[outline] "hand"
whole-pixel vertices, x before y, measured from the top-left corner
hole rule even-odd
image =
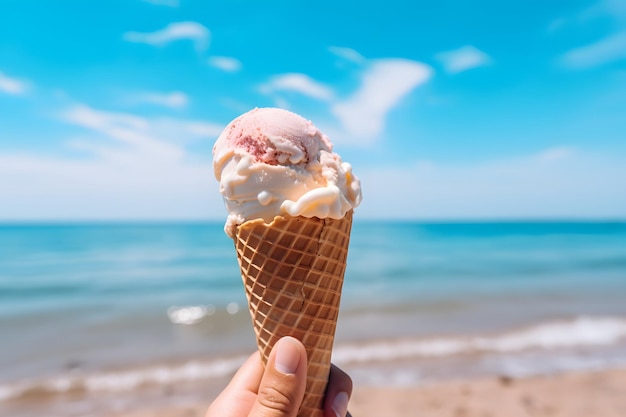
[[[301,342],[291,337],[284,337],[277,342],[270,355],[265,369],[258,352],[252,355],[237,372],[229,384],[213,402],[206,413],[206,417],[295,417],[302,401],[306,385],[307,363],[306,351]],[[348,401],[352,391],[352,381],[346,373],[332,365],[326,394],[324,416],[329,417],[346,417]]]

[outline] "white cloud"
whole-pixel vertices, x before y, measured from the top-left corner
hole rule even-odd
[[[208,63],[212,66],[227,72],[235,72],[240,70],[242,66],[241,62],[237,59],[232,57],[220,56],[213,56],[208,59]]]
[[[276,91],[293,91],[317,99],[327,101],[332,99],[334,95],[333,91],[330,88],[323,84],[314,80],[306,74],[296,73],[289,73],[273,77],[267,84],[261,86],[260,89],[263,93],[269,94]]]
[[[179,40],[190,40],[194,43],[197,50],[203,50],[207,48],[210,36],[210,31],[204,26],[196,22],[186,21],[188,22],[178,22],[169,24],[164,28],[158,31],[145,33],[139,32],[128,32],[124,34],[124,39],[130,42],[144,43],[156,46],[164,46],[171,42]]]
[[[626,17],[626,1],[622,0],[599,0],[575,14],[569,19],[575,23],[580,24],[597,19],[607,17],[620,20]]]
[[[492,160],[477,164],[454,165],[423,161],[410,166],[383,168],[363,168],[355,170],[364,185],[364,201],[357,210],[359,218],[475,219],[564,218],[626,218],[626,155],[593,155],[568,147],[542,150],[522,157]],[[0,177],[12,179],[0,182],[0,195],[4,196],[0,209],[0,220],[15,220],[150,219],[225,218],[225,212],[209,160],[196,160],[188,157],[181,146],[179,151],[184,157],[166,163],[143,152],[132,153],[123,161],[98,158],[81,160],[13,154],[0,154]],[[141,126],[141,122],[132,118],[121,117],[118,123]]]
[[[534,158],[539,161],[555,161],[565,159],[573,156],[576,152],[574,148],[570,147],[557,147],[553,148],[549,148],[539,153]]]
[[[609,36],[594,43],[570,50],[561,56],[559,60],[565,67],[572,69],[584,69],[594,67],[615,61],[626,59],[626,31],[622,31]]]
[[[86,155],[78,159],[66,157],[47,157],[30,154],[0,154],[0,178],[11,178],[0,182],[0,194],[4,197],[0,208],[0,218],[12,220],[53,219],[180,219],[225,216],[224,210],[208,157],[191,156],[184,147],[190,141],[205,141],[208,155],[214,140],[223,127],[209,122],[159,118],[151,119],[130,114],[97,110],[85,105],[79,105],[62,112],[62,121],[85,128],[84,138],[67,143],[74,149],[86,151]]]
[[[89,129],[102,135],[107,138],[113,139],[127,146],[125,147],[95,147],[87,143],[81,143],[80,146],[84,149],[88,148],[104,159],[121,163],[126,163],[137,155],[146,155],[152,160],[157,160],[161,163],[176,161],[183,157],[183,153],[181,149],[162,140],[157,139],[150,134],[150,124],[147,119],[137,116],[124,113],[108,112],[96,110],[84,105],[80,105],[70,109],[61,115],[66,122]]]
[[[434,57],[441,62],[448,73],[457,73],[469,70],[475,68],[488,65],[491,63],[491,59],[487,54],[471,45],[467,45],[455,50],[453,50],[439,53]]]
[[[358,209],[360,216],[374,218],[471,219],[558,218],[626,218],[626,157],[617,155],[594,155],[568,148],[556,148],[521,157],[495,160],[473,165],[456,165],[421,162],[409,167],[379,168],[354,172],[361,177],[364,188],[364,201]]]
[[[106,160],[124,163],[138,155],[143,155],[146,160],[159,161],[160,164],[177,162],[186,155],[181,145],[199,140],[215,139],[223,129],[223,125],[194,120],[186,120],[167,118],[154,118],[150,119],[126,113],[110,112],[98,110],[84,105],[78,105],[62,113],[61,118],[68,123],[83,127],[98,134],[103,138],[116,141],[124,146],[95,146],[93,142],[75,141],[71,145],[90,151],[98,157]]]
[[[422,63],[402,58],[385,58],[387,59],[365,60],[353,72],[360,80],[360,86],[348,94],[339,95],[330,87],[313,79],[306,74],[296,73],[283,74],[275,76],[267,83],[259,86],[259,91],[273,97],[276,106],[298,111],[297,98],[290,97],[297,105],[286,101],[284,96],[274,93],[289,91],[319,100],[323,104],[327,104],[333,117],[325,119],[318,116],[316,123],[338,143],[357,143],[362,146],[374,141],[383,130],[388,113],[399,104],[402,99],[414,89],[432,77],[432,68]],[[350,55],[350,48],[339,48],[339,53]]]
[[[178,7],[180,4],[179,0],[142,0],[144,1],[153,4],[158,5],[162,5],[172,7]]]
[[[186,129],[188,132],[198,136],[214,137],[215,139],[221,133],[225,126],[220,124],[213,123],[201,122],[195,121],[197,122],[186,122],[185,125]]]
[[[351,48],[334,46],[330,46],[328,49],[331,53],[337,56],[346,60],[354,62],[358,64],[363,64],[366,60],[362,55],[355,50]]]
[[[189,101],[188,97],[185,93],[178,91],[173,91],[175,92],[167,93],[149,92],[137,94],[129,98],[129,101],[136,103],[147,103],[176,109],[186,107]]]
[[[403,59],[381,59],[372,61],[363,74],[360,88],[345,100],[335,103],[332,108],[332,112],[340,121],[343,127],[348,134],[359,138],[363,142],[374,138],[382,132],[387,114],[411,91],[428,80],[432,74],[431,68],[421,63]]]
[[[214,180],[210,161],[182,160],[176,163],[164,164],[149,158],[142,154],[130,154],[124,164],[104,159],[81,160],[13,154],[0,154],[0,177],[12,179],[0,182],[0,193],[3,197],[3,202],[0,206],[0,220],[84,220],[137,219],[141,220],[225,218],[225,213],[216,181]]]
[[[28,87],[28,83],[22,80],[10,77],[6,75],[0,71],[0,92],[12,95],[19,95],[23,94],[27,91]]]
[[[622,0],[599,0],[585,7],[570,15],[557,17],[548,24],[548,32],[553,33],[568,28],[576,27],[603,19],[608,19],[620,23],[626,19],[626,1]]]

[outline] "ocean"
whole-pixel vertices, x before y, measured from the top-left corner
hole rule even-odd
[[[144,401],[180,402],[209,398],[222,388],[232,373],[256,347],[232,241],[224,234],[222,223],[113,224],[0,224],[0,415],[16,417],[42,415],[72,416],[99,415],[131,408]],[[488,375],[516,377],[572,370],[626,367],[626,222],[401,222],[360,220],[354,222],[333,361],[349,372],[356,384],[409,385],[441,380]]]

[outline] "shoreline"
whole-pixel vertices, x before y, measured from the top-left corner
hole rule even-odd
[[[527,374],[488,372],[477,374],[462,374],[463,362],[455,358],[437,359],[426,361],[415,358],[391,361],[370,361],[340,366],[353,378],[354,389],[349,409],[354,417],[405,416],[420,415],[435,417],[625,417],[626,410],[626,362],[608,364],[605,357],[602,368],[591,366],[586,368],[548,371],[543,373]],[[65,417],[93,416],[104,417],[203,417],[209,404],[227,385],[238,366],[233,363],[219,376],[212,378],[188,378],[172,380],[165,384],[142,384],[129,391],[118,385],[119,379],[111,380],[103,379],[98,382],[111,384],[112,389],[89,391],[71,389],[63,393],[52,395],[39,389],[31,390],[19,398],[1,402],[0,416],[27,417],[48,413]],[[555,363],[567,358],[562,351],[551,359]],[[425,379],[420,377],[434,370],[440,375]],[[485,356],[479,355],[473,358],[480,363],[486,360]],[[457,373],[444,373],[445,369],[456,369]],[[51,383],[64,384],[63,379]]]
[[[589,386],[613,386],[612,392],[626,392],[626,317],[579,317],[573,320],[544,322],[499,333],[466,335],[432,336],[425,338],[381,339],[337,344],[332,361],[351,376],[355,385],[353,400],[354,417],[382,415],[411,415],[410,410],[428,410],[429,417],[496,417],[499,409],[513,410],[501,417],[528,416],[551,416],[572,417],[578,414],[527,412],[536,403],[546,404],[545,410],[561,410],[569,404],[568,397],[576,398],[581,409],[588,409],[588,404],[579,402],[587,398]],[[93,372],[79,367],[64,370],[62,374],[4,384],[0,383],[0,415],[15,417],[30,417],[44,412],[65,417],[91,416],[96,417],[202,416],[212,398],[219,394],[248,355],[242,353],[226,357],[190,358],[184,361],[173,360],[129,367],[111,368]],[[626,398],[620,402],[599,391],[600,403],[615,403],[620,413],[588,414],[599,417],[626,417]],[[580,375],[598,379],[599,384],[585,383],[568,375]],[[477,414],[467,414],[472,409],[482,410]],[[533,385],[547,385],[539,390]]]
[[[422,415],[432,417],[552,417],[556,416],[571,417],[623,417],[626,413],[626,368],[597,371],[573,372],[522,378],[488,377],[431,383],[426,385],[383,387],[356,385],[349,405],[350,413],[355,417],[400,416]],[[108,414],[107,417],[203,417],[210,401],[200,402],[168,407],[148,408]]]

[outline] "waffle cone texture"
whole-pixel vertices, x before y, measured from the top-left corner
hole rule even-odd
[[[246,222],[238,226],[235,233],[235,244],[258,347],[265,364],[275,343],[284,336],[292,336],[302,341],[307,351],[308,361],[308,371],[307,386],[298,417],[323,417],[324,397],[330,369],[330,362],[339,308],[352,222],[352,209],[341,219],[327,219],[277,216],[269,225],[261,219]]]

